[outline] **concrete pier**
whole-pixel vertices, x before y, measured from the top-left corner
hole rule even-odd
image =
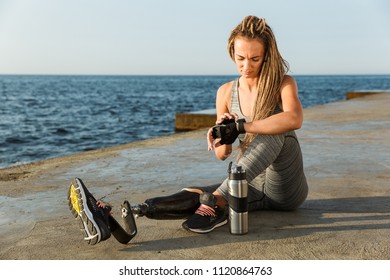
[[[390,91],[376,90],[363,90],[359,91],[351,91],[346,93],[346,99],[349,100],[354,98],[358,98],[363,97],[369,95],[375,94],[379,94],[390,93]]]
[[[114,205],[113,214],[120,221],[119,205],[126,199],[133,203],[143,202],[147,198],[170,194],[188,186],[213,184],[222,181],[227,175],[227,162],[218,161],[211,151],[207,153],[206,128],[128,144],[110,148],[62,157],[26,165],[0,170],[0,259],[117,259],[164,260],[187,259],[191,260],[224,259],[340,260],[390,260],[390,190],[390,94],[374,94],[346,101],[342,101],[304,109],[304,125],[297,132],[303,152],[305,172],[310,186],[308,200],[295,212],[262,211],[252,212],[249,216],[249,234],[242,236],[231,235],[227,226],[219,228],[209,234],[201,235],[188,232],[181,228],[182,220],[161,221],[144,218],[137,219],[138,235],[127,245],[119,244],[113,237],[94,246],[88,246],[67,206],[67,192],[69,184],[74,177],[80,177],[95,196]]]
[[[208,109],[210,110],[206,110],[186,113],[177,113],[175,116],[175,126],[176,130],[180,131],[183,130],[194,130],[202,128],[210,127],[214,125],[215,125],[216,117],[216,110],[214,109]]]

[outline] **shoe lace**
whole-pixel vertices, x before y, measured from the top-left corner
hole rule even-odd
[[[105,220],[106,219],[107,219],[110,214],[111,208],[106,206],[106,207],[99,206],[97,203],[97,201],[91,194],[88,198],[90,206],[91,206],[94,213],[98,215]]]
[[[216,214],[215,209],[207,205],[203,204],[201,204],[199,208],[194,212],[202,216],[207,216],[216,217]]]

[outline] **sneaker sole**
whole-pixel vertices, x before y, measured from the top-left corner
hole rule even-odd
[[[220,227],[224,225],[228,222],[226,218],[225,220],[220,222],[221,223],[216,224],[212,227],[208,229],[197,229],[189,228],[187,225],[183,224],[183,226],[186,230],[197,233],[208,233],[212,231],[218,227]]]
[[[72,181],[72,182],[69,188],[68,193],[68,200],[69,208],[72,214],[78,222],[81,230],[84,236],[84,240],[90,245],[94,245],[100,242],[101,238],[101,233],[99,227],[94,219],[92,214],[89,209],[87,205],[86,195],[84,189],[82,182],[77,178]]]

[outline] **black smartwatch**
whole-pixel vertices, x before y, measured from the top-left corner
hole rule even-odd
[[[236,125],[237,131],[240,133],[238,134],[242,134],[246,133],[244,126],[244,123],[247,121],[243,118],[239,119],[237,119],[236,121]]]

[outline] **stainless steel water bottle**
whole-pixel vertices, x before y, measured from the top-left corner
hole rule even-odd
[[[228,196],[229,212],[230,230],[231,234],[239,235],[248,234],[248,184],[246,180],[246,172],[241,166],[235,165],[231,163],[228,170],[229,174],[228,186],[229,198]]]

